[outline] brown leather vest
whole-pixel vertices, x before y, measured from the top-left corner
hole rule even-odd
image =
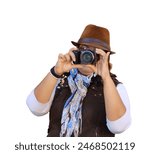
[[[103,85],[102,80],[100,76],[97,76],[92,78],[90,86],[89,86],[87,94],[83,101],[82,112],[82,133],[78,136],[83,137],[114,137],[114,134],[109,131],[106,124],[106,118],[105,107],[103,91]],[[47,137],[59,137],[60,132],[61,128],[61,118],[64,105],[66,101],[71,94],[70,87],[69,89],[68,83],[66,78],[64,82],[60,82],[60,84],[58,84],[49,114],[50,116],[50,121],[49,126],[48,133]],[[110,74],[116,86],[119,82],[114,74]]]

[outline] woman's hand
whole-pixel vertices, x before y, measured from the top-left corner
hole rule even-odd
[[[63,55],[64,54],[59,54],[57,63],[56,64],[54,69],[55,71],[58,75],[62,75],[63,73],[68,72],[73,68],[80,68],[83,66],[81,65],[77,65],[73,64],[73,61],[77,60],[75,58],[75,54],[74,56],[73,50],[78,50],[75,48],[71,48],[67,54]]]
[[[96,52],[100,57],[99,61],[96,63],[96,66],[92,65],[89,65],[90,69],[91,67],[95,73],[101,76],[103,80],[109,76],[110,76],[109,66],[108,61],[110,53],[111,52],[107,52],[107,53],[100,49],[96,49]]]

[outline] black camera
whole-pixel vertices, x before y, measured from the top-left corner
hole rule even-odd
[[[74,50],[73,52],[75,56],[76,60],[75,62],[74,60],[74,64],[96,64],[96,63],[99,59],[99,55],[95,53],[97,52],[91,50],[86,49],[84,50]]]

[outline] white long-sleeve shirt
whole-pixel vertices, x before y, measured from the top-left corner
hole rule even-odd
[[[121,133],[127,129],[130,126],[131,122],[130,108],[130,104],[127,92],[123,84],[119,83],[117,86],[117,90],[126,108],[126,111],[124,115],[118,119],[113,121],[111,121],[107,119],[107,126],[110,131],[115,134],[120,133]],[[37,116],[41,116],[47,114],[49,112],[50,108],[51,107],[55,92],[56,87],[55,87],[51,96],[50,100],[46,103],[40,103],[36,98],[34,93],[34,89],[28,96],[26,101],[27,105],[32,113]]]

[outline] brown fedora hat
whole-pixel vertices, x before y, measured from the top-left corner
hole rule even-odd
[[[107,51],[111,53],[112,54],[116,53],[112,51],[111,52],[110,43],[110,37],[108,29],[94,25],[90,24],[91,25],[87,25],[84,30],[79,40],[78,41],[78,42],[71,41],[73,45],[77,46],[78,48],[80,44],[81,45],[87,45],[101,49],[107,52]]]

